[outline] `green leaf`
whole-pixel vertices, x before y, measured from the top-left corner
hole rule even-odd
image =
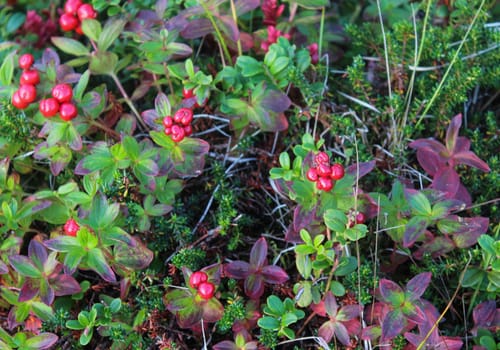
[[[150,131],[150,135],[154,142],[158,145],[168,150],[172,150],[175,146],[175,142],[167,135],[163,132],[155,131]]]
[[[101,75],[113,75],[115,71],[118,61],[118,56],[113,52],[97,51],[99,52],[93,53],[90,57],[89,70],[94,74]]]
[[[80,101],[82,100],[86,87],[87,87],[90,75],[90,71],[86,70],[80,77],[80,78],[77,84],[73,90],[75,100]]]
[[[86,36],[93,40],[97,42],[98,41],[100,36],[101,36],[102,27],[99,21],[92,19],[86,19],[81,22],[81,24],[82,30]]]
[[[258,320],[258,326],[264,329],[271,330],[278,330],[280,327],[280,322],[276,319],[272,317],[266,316],[264,316]]]
[[[282,152],[279,157],[279,160],[281,167],[287,170],[290,169],[291,161],[290,163],[290,158],[287,152]]]
[[[282,315],[285,311],[283,303],[277,296],[273,295],[271,295],[267,300],[267,305],[272,313],[275,315]]]
[[[67,328],[74,330],[81,330],[85,328],[85,325],[83,325],[77,320],[68,320],[65,325],[66,325]]]
[[[17,272],[26,277],[35,278],[39,278],[42,276],[42,272],[38,269],[28,257],[21,255],[14,255],[9,257],[9,261],[12,266]]]
[[[73,39],[68,38],[64,37],[52,37],[51,40],[54,45],[62,51],[69,54],[79,56],[84,56],[89,54],[90,50],[80,42]]]
[[[123,138],[122,142],[123,148],[128,155],[133,161],[139,158],[139,156],[140,150],[139,145],[136,140],[132,137],[127,135]]]
[[[239,56],[236,62],[236,67],[240,69],[241,72],[244,77],[251,77],[255,76],[264,72],[264,68],[263,67],[262,62],[257,61],[255,58],[248,56]]]
[[[126,21],[119,19],[108,23],[103,29],[102,32],[97,41],[97,45],[99,50],[106,51],[111,45],[118,37],[123,31]]]
[[[5,29],[7,33],[13,33],[22,26],[26,19],[26,15],[24,13],[18,12],[14,12],[8,19]],[[6,16],[6,13],[2,11],[2,17]],[[2,22],[5,23],[5,19],[3,17]]]
[[[330,1],[328,0],[288,0],[289,2],[298,4],[299,6],[310,9],[318,9],[324,7],[326,7],[330,5]]]
[[[432,210],[431,205],[425,194],[421,192],[417,192],[417,193],[410,195],[408,201],[413,212],[418,215],[425,216],[432,216]]]
[[[11,83],[13,77],[14,69],[14,56],[15,52],[14,51],[5,57],[3,62],[0,68],[0,81],[1,85],[5,86],[9,86]]]
[[[90,268],[91,268],[101,276],[105,280],[109,282],[116,282],[116,277],[113,271],[107,262],[101,249],[97,248],[93,248],[95,249],[90,250],[87,256],[87,262]]]
[[[346,228],[348,222],[348,219],[346,215],[343,211],[335,209],[328,209],[323,216],[326,226],[331,230],[335,232],[343,232],[347,229]]]

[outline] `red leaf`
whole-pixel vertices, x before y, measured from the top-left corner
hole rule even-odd
[[[280,284],[286,282],[289,278],[289,277],[285,271],[280,267],[273,265],[268,265],[270,266],[265,266],[262,270],[262,274],[266,283],[273,284]]]
[[[376,164],[376,160],[374,160],[367,162],[355,163],[347,167],[345,171],[346,173],[347,174],[355,176],[357,175],[358,167],[359,164],[359,178],[360,178],[371,172],[374,168]]]
[[[264,237],[262,237],[256,241],[251,250],[250,255],[250,264],[252,268],[257,268],[266,265],[267,261],[267,253],[268,249],[267,242]]]
[[[417,151],[417,159],[419,163],[422,167],[430,176],[434,176],[443,166],[446,166],[446,161],[444,158],[437,154],[431,149],[424,148]]]
[[[406,291],[410,293],[410,300],[414,301],[420,298],[425,291],[429,284],[431,280],[432,276],[432,272],[426,272],[418,274],[414,277],[407,283],[406,287]]]
[[[460,184],[460,180],[459,176],[456,172],[452,167],[446,167],[440,169],[435,175],[432,183],[430,187],[443,192],[447,193],[447,198],[453,198],[458,190]]]
[[[359,316],[360,312],[360,306],[358,305],[346,305],[341,308],[341,309],[338,314],[337,319],[341,321],[349,321]]]
[[[334,330],[336,338],[344,345],[347,346],[350,344],[350,337],[348,331],[345,326],[341,323],[340,322],[336,322],[333,326],[334,326]]]
[[[318,336],[322,337],[326,342],[330,342],[333,337],[335,333],[334,324],[334,322],[330,321],[326,321],[328,322],[323,323],[319,329],[318,332]]]
[[[338,309],[338,305],[335,297],[331,291],[328,291],[324,300],[325,309],[327,313],[331,318],[335,318],[337,315]]]
[[[407,322],[403,314],[400,310],[393,310],[387,314],[382,323],[382,339],[386,340],[391,339],[400,334],[406,325]]]
[[[250,272],[250,264],[246,262],[242,261],[234,261],[230,263],[226,265],[225,264],[224,271],[226,276],[232,278],[239,279],[243,279],[247,278]]]
[[[456,164],[465,164],[476,168],[480,170],[485,172],[489,172],[491,170],[487,163],[484,162],[471,151],[463,151],[453,155],[453,159]]]
[[[263,295],[264,291],[264,282],[263,277],[262,275],[252,274],[245,279],[244,287],[245,293],[249,298],[253,299],[257,299],[261,297]]]
[[[379,283],[379,288],[382,300],[388,302],[392,304],[400,304],[404,299],[404,292],[399,285],[392,281],[387,279],[381,279]]]

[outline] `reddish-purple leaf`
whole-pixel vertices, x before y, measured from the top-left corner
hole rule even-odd
[[[239,35],[239,31],[237,26],[235,22],[231,16],[217,16],[218,21],[219,19],[219,24],[222,30],[229,38],[231,40],[234,42],[238,41]]]
[[[154,109],[150,109],[142,112],[141,115],[146,124],[150,127],[155,130],[162,130],[163,126],[159,123],[156,123],[156,120],[160,118]]]
[[[183,38],[188,39],[193,39],[197,38],[202,37],[211,33],[214,32],[213,26],[208,19],[204,18],[200,18],[198,19],[194,19],[190,21],[184,29],[180,33]]]
[[[264,291],[264,280],[262,275],[258,274],[250,274],[245,280],[244,287],[245,293],[249,298],[253,299],[257,299],[261,297],[263,295]]]
[[[430,176],[434,176],[443,166],[446,166],[446,160],[438,154],[432,150],[428,148],[422,148],[417,151],[417,159],[419,163],[422,167]]]
[[[327,321],[321,325],[318,331],[318,336],[322,337],[326,342],[330,342],[333,337],[335,333],[334,324],[335,323],[331,321]]]
[[[336,337],[343,345],[348,346],[350,343],[350,339],[348,331],[344,325],[340,322],[336,322],[333,324],[334,332]]]
[[[404,314],[408,320],[414,323],[419,324],[426,322],[426,318],[424,313],[417,304],[410,303],[406,303],[403,312]]]
[[[267,242],[264,237],[262,237],[256,241],[251,250],[250,255],[250,262],[251,268],[258,268],[266,265],[267,263],[267,255],[268,249]]]
[[[360,178],[366,175],[371,172],[374,168],[376,164],[376,160],[374,160],[367,162],[355,163],[349,166],[345,169],[346,174],[352,175],[354,176],[358,175],[358,165],[359,167],[359,178]]]
[[[280,91],[279,90],[267,89],[264,97],[260,102],[260,106],[267,110],[269,110],[273,112],[280,113],[285,111],[289,108],[291,104],[291,100],[289,99],[287,95]]]
[[[481,303],[474,308],[473,313],[474,326],[471,331],[472,334],[476,336],[477,334],[477,330],[480,328],[488,329],[492,327],[499,327],[500,325],[500,309],[497,309],[495,300],[488,300]],[[495,322],[495,318],[499,318],[497,322]]]
[[[429,138],[427,139],[418,139],[408,144],[409,147],[417,150],[426,148],[426,149],[430,150],[439,155],[442,157],[446,158],[450,155],[447,149],[443,144],[436,140]]]
[[[466,137],[460,136],[462,137],[458,137],[456,141],[454,151],[453,153],[456,154],[462,152],[469,151],[471,143],[469,139]]]
[[[411,218],[409,222],[407,223],[403,238],[403,247],[411,247],[417,240],[419,238],[423,235],[428,225],[427,219],[417,216]]]
[[[382,339],[386,340],[391,339],[400,334],[402,330],[403,330],[407,323],[406,319],[400,309],[395,309],[397,310],[390,311],[382,321]]]
[[[30,349],[34,349],[43,350],[51,348],[57,341],[58,340],[58,336],[52,333],[45,332],[32,337],[26,340],[24,344],[25,347]]]
[[[222,318],[224,312],[224,308],[222,304],[220,303],[218,299],[214,298],[212,298],[203,303],[202,307],[203,311],[202,316],[204,322],[209,322],[211,323],[216,322]]]
[[[38,286],[39,290],[39,296],[42,302],[50,306],[53,302],[55,297],[54,289],[50,286],[46,280],[41,279]]]
[[[337,320],[342,321],[349,321],[359,316],[361,311],[359,305],[344,305],[338,313],[337,316]]]
[[[363,340],[369,340],[373,341],[379,337],[380,337],[381,333],[381,328],[378,326],[369,326],[362,329],[361,338]]]
[[[238,279],[243,279],[247,278],[250,272],[250,264],[246,262],[237,260],[225,265],[224,270],[227,277]]]
[[[180,311],[176,313],[177,321],[178,325],[182,328],[190,328],[199,324],[202,318],[203,314],[203,309],[197,305],[192,303],[191,307],[184,308]]]
[[[260,1],[258,0],[236,0],[235,3],[235,7],[237,15],[240,16],[255,9],[260,6]]]
[[[462,116],[463,115],[459,114],[452,118],[452,119],[448,127],[446,134],[446,140],[445,138],[446,148],[450,151],[448,152],[453,153],[456,145],[456,141],[458,136],[458,133],[462,123]]]
[[[46,261],[48,256],[46,248],[44,247],[42,243],[34,239],[32,239],[28,247],[28,255],[29,257],[36,266],[42,271],[43,265]]]
[[[67,274],[60,274],[50,281],[53,289],[56,296],[68,295],[72,295],[80,292],[81,288],[78,282],[71,276]]]
[[[266,283],[273,284],[281,284],[287,281],[289,278],[288,274],[280,267],[273,265],[269,265],[262,268],[262,274]]]
[[[455,164],[463,164],[471,166],[476,168],[484,172],[488,172],[491,171],[491,170],[487,163],[484,162],[471,151],[464,151],[454,154],[453,159]]]
[[[470,206],[472,202],[472,199],[469,193],[465,187],[461,182],[455,195],[455,199],[462,201],[466,206]]]
[[[439,191],[447,193],[447,198],[453,198],[458,190],[460,184],[460,180],[459,176],[456,172],[451,166],[446,166],[448,167],[441,168],[435,175],[432,183],[430,187]]]
[[[380,293],[383,301],[388,302],[394,305],[399,306],[404,300],[404,292],[401,287],[394,282],[390,280],[386,279],[380,279],[379,286]]]
[[[240,350],[233,341],[225,340],[214,345],[212,349],[215,350]]]
[[[420,298],[430,283],[432,276],[432,272],[426,272],[418,274],[414,277],[408,282],[406,286],[406,290],[409,294],[410,300],[414,301]]]
[[[337,316],[338,308],[338,304],[335,297],[331,291],[328,291],[324,300],[325,309],[327,313],[330,317],[334,318]]]
[[[3,274],[7,274],[9,271],[8,267],[4,262],[0,260],[0,275]]]
[[[481,234],[487,233],[489,222],[489,218],[483,217],[474,217],[470,218],[464,217],[466,218],[460,218],[460,222],[462,223],[461,227],[458,231],[453,234],[452,238],[458,248],[466,248],[471,246],[477,243],[477,241]]]
[[[39,280],[28,278],[27,277],[20,291],[19,298],[18,296],[18,301],[21,302],[27,301],[33,299],[37,294],[38,296],[39,288]]]

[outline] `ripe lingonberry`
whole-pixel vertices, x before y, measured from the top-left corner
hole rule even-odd
[[[18,60],[19,67],[24,70],[30,69],[34,62],[34,58],[32,54],[28,54],[28,53],[20,56]]]
[[[23,84],[25,85],[21,85],[18,91],[19,94],[19,98],[23,101],[28,104],[32,103],[36,98],[36,89],[33,85],[27,84]]]
[[[184,88],[183,89],[182,93],[184,98],[186,99],[194,97],[194,89],[190,89]]]
[[[341,164],[337,163],[336,163],[331,166],[331,173],[330,177],[334,180],[339,180],[343,178],[345,173],[344,168]]]
[[[199,284],[198,289],[198,293],[202,298],[207,300],[212,298],[214,294],[215,290],[215,285],[210,282],[203,282]]]
[[[62,103],[60,106],[59,110],[60,118],[65,121],[69,121],[76,117],[78,113],[77,109],[75,105],[71,103]]]
[[[171,116],[167,116],[163,118],[163,126],[166,128],[171,128],[173,124],[173,120]]]
[[[193,131],[193,130],[191,125],[187,125],[183,127],[183,128],[185,132],[185,136],[188,137],[192,135]]]
[[[316,168],[310,168],[306,173],[306,177],[309,181],[316,182],[318,179],[318,174]]]
[[[77,28],[80,23],[77,17],[76,18],[73,14],[67,13],[63,13],[59,19],[59,23],[61,30],[66,31],[71,31]]]
[[[355,219],[356,223],[357,224],[361,224],[365,222],[366,218],[364,213],[360,212],[359,211],[356,215]]]
[[[54,86],[52,90],[52,96],[60,103],[70,102],[73,96],[73,91],[71,86],[67,84],[59,84],[55,86]]]
[[[183,125],[189,125],[191,122],[193,118],[193,113],[191,109],[187,108],[179,108],[174,115],[174,122],[179,123]]]
[[[326,163],[321,163],[316,167],[317,173],[318,175],[322,177],[326,177],[330,176],[331,172],[331,170],[330,166]]]
[[[325,152],[319,152],[315,157],[314,159],[317,164],[328,163],[329,163],[329,157],[327,153]]]
[[[66,235],[75,237],[80,228],[80,227],[77,222],[73,219],[72,218],[67,220],[63,228]]]
[[[49,98],[47,99],[41,100],[39,104],[39,109],[43,116],[47,117],[51,117],[57,114],[59,110],[59,102],[54,98]]]
[[[191,288],[193,288],[197,289],[201,283],[206,282],[208,279],[208,277],[206,273],[202,271],[197,271],[192,273],[189,279],[189,284]]]
[[[171,129],[171,137],[174,142],[179,142],[183,140],[185,136],[185,132],[183,128],[180,125],[174,124]]]
[[[83,4],[81,0],[69,0],[65,3],[64,8],[64,12],[68,14],[75,15],[77,14],[77,11],[79,7]]]
[[[91,4],[83,4],[78,8],[77,12],[78,18],[82,21],[85,19],[94,19],[97,17],[97,13]]]
[[[331,191],[333,187],[333,183],[331,179],[326,177],[319,177],[317,183],[316,181],[316,186],[318,190],[322,190],[327,192]]]
[[[172,134],[172,129],[171,127],[168,127],[164,128],[164,132],[167,136],[168,135]]]
[[[12,96],[12,105],[17,108],[20,109],[24,109],[28,107],[29,103],[27,103],[20,98],[19,92],[17,89]]]
[[[37,85],[40,81],[39,72],[36,70],[29,69],[24,71],[21,75],[20,80],[20,84]]]

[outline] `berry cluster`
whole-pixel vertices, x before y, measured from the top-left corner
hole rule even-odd
[[[320,152],[314,156],[314,166],[309,169],[306,174],[306,177],[309,181],[316,182],[316,188],[327,192],[332,190],[334,185],[334,181],[341,180],[344,176],[344,169],[342,165],[338,163],[334,163],[334,164],[330,166],[330,160],[328,154],[324,152]]]
[[[87,4],[82,2],[82,0],[67,0],[64,6],[64,12],[59,19],[59,23],[61,30],[66,31],[70,31],[75,30],[79,34],[83,34],[81,27],[81,22],[86,19],[94,19],[97,17],[97,13],[91,4]]]
[[[67,220],[63,228],[66,235],[75,237],[80,228],[79,224],[73,219],[72,218]]]
[[[349,227],[353,227],[356,224],[362,224],[365,222],[366,218],[365,214],[363,212],[352,210],[350,210],[348,214],[349,224],[348,222]]]
[[[71,86],[67,84],[62,83],[57,85],[53,87],[52,92],[52,98],[49,98],[41,100],[39,105],[39,109],[43,116],[48,117],[52,117],[59,113],[61,119],[65,121],[69,121],[75,118],[78,114],[77,107],[71,102],[73,95],[73,90]]]
[[[168,116],[164,117],[163,121],[164,131],[166,135],[170,135],[174,142],[180,142],[186,137],[190,136],[193,131],[191,124],[193,117],[193,113],[191,109],[187,108],[181,108],[174,113],[174,117]]]
[[[189,280],[189,284],[191,288],[197,289],[199,296],[204,299],[207,300],[212,298],[215,292],[215,285],[208,281],[208,277],[206,273],[202,271],[196,271],[191,274]]]
[[[28,107],[31,103],[35,101],[36,97],[36,86],[40,81],[39,72],[35,69],[31,69],[34,62],[34,57],[30,54],[24,54],[20,56],[18,61],[19,67],[23,69],[20,79],[20,85],[19,89],[15,91],[12,97],[12,103],[16,108],[20,109],[24,109]]]

